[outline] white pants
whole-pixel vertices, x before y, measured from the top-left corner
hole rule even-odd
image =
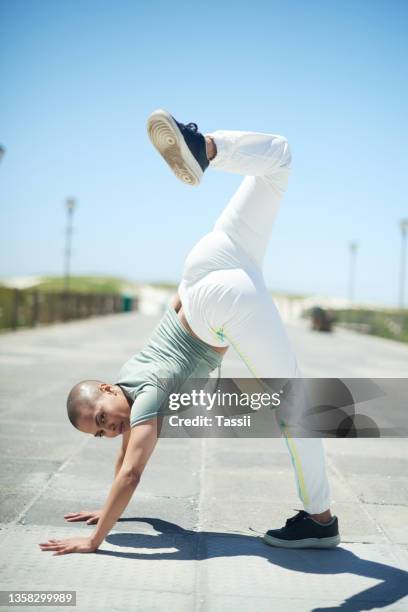
[[[187,320],[193,331],[204,341],[214,346],[231,346],[244,362],[252,376],[258,378],[291,378],[300,376],[295,356],[280,317],[264,281],[262,270],[262,264],[279,204],[287,184],[291,160],[290,148],[286,139],[277,135],[231,131],[218,131],[212,134],[217,148],[217,155],[209,164],[213,168],[246,176],[216,223],[213,230],[202,238],[188,254],[179,287],[179,294]],[[280,424],[294,466],[300,499],[307,513],[319,513],[329,508],[329,488],[322,440],[317,438],[292,438],[286,428]]]

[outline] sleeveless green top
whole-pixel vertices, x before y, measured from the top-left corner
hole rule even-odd
[[[168,398],[170,393],[179,393],[188,392],[188,379],[207,379],[211,371],[220,366],[223,355],[214,350],[201,340],[192,336],[184,327],[173,308],[169,306],[153,332],[146,347],[132,357],[123,365],[116,383],[133,403],[131,408],[130,421],[131,428],[141,422],[157,416],[162,416],[175,413],[168,408]]]

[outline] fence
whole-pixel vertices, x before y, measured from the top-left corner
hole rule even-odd
[[[137,300],[133,298],[116,294],[100,294],[94,293],[90,294],[67,292],[44,292],[36,290],[24,290],[0,288],[0,329],[10,329],[15,330],[21,327],[34,327],[38,325],[60,322],[133,310],[137,308]]]

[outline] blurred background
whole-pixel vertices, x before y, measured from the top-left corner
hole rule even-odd
[[[408,342],[407,235],[408,231],[407,166],[407,3],[400,0],[332,3],[315,1],[191,2],[86,0],[69,2],[2,0],[0,7],[0,59],[2,79],[0,102],[0,213],[1,231],[0,286],[0,329],[12,329],[134,309],[151,314],[160,312],[177,286],[186,254],[202,235],[207,233],[241,180],[239,176],[208,172],[199,190],[188,188],[175,178],[151,146],[146,133],[146,118],[153,109],[163,106],[183,122],[197,122],[202,132],[224,129],[267,131],[288,136],[293,151],[293,171],[265,262],[265,277],[285,321],[306,320],[314,330],[331,331],[334,325]]]

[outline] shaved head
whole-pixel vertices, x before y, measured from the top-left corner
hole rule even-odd
[[[71,390],[67,399],[67,411],[70,422],[79,431],[99,437],[114,437],[130,429],[130,403],[119,385],[114,385],[97,380],[89,379],[77,383]]]
[[[86,411],[92,410],[101,396],[102,392],[100,386],[104,384],[102,381],[96,380],[85,380],[76,384],[71,390],[67,399],[67,408],[68,418],[74,427],[78,428],[79,417]]]

